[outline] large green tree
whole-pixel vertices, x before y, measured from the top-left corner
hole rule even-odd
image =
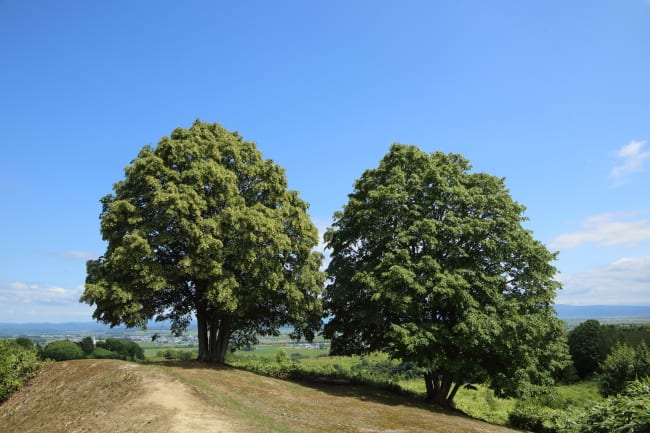
[[[317,231],[307,213],[308,204],[300,199],[296,191],[288,190],[284,170],[272,161],[264,159],[254,143],[246,141],[236,132],[229,132],[219,125],[196,121],[190,129],[176,128],[170,136],[162,138],[156,147],[145,146],[125,170],[125,179],[114,184],[114,193],[102,198],[101,233],[108,246],[104,255],[87,263],[87,279],[81,301],[96,306],[93,317],[110,325],[145,326],[150,319],[171,320],[173,332],[184,332],[195,314],[198,327],[200,360],[223,363],[227,347],[237,347],[254,341],[256,335],[276,334],[281,325],[294,324],[294,337],[311,339],[319,328],[322,309],[320,297],[325,276],[319,270],[323,256],[313,250],[318,240]]]
[[[356,182],[343,211],[335,213],[333,226],[326,234],[326,242],[332,252],[328,272],[330,280],[325,292],[326,312],[331,318],[324,328],[325,335],[332,339],[332,352],[338,354],[360,354],[378,350],[387,352],[391,357],[415,363],[426,370],[425,381],[428,399],[440,405],[451,405],[458,388],[467,382],[486,381],[500,396],[521,393],[526,384],[549,384],[554,371],[567,364],[566,334],[552,307],[558,283],[553,279],[556,271],[551,264],[555,257],[522,226],[524,207],[513,201],[502,179],[482,173],[470,173],[470,163],[458,154],[426,153],[413,146],[394,144],[376,169],[366,170]]]
[[[623,337],[622,333],[619,329],[612,325],[603,325],[597,320],[591,319],[583,322],[570,332],[568,339],[569,350],[578,376],[583,379],[598,371],[601,363],[604,362],[611,350],[617,343],[622,341]]]

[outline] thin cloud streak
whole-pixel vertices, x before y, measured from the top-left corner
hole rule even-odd
[[[585,244],[596,244],[602,246],[624,245],[630,248],[643,241],[650,240],[650,220],[646,219],[631,220],[627,219],[632,214],[620,213],[606,213],[588,217],[581,222],[583,229],[573,232],[561,234],[554,239],[549,244],[551,248],[560,250],[574,248],[578,247]]]
[[[39,304],[43,305],[58,304],[68,305],[77,304],[80,296],[83,290],[82,286],[69,289],[57,286],[46,286],[18,281],[12,282],[4,282],[0,283],[0,307],[8,307],[13,304]]]
[[[96,259],[99,255],[95,253],[85,251],[73,250],[57,252],[43,252],[43,255],[50,257],[59,259],[76,260],[85,261],[92,260]]]

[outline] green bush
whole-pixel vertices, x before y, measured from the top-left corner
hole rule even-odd
[[[96,346],[121,355],[121,359],[128,360],[144,360],[144,351],[137,343],[129,341],[112,338],[107,338],[104,342],[96,342]]]
[[[101,347],[95,347],[89,357],[91,358],[98,359],[121,359],[123,358],[121,354],[113,352]]]
[[[574,408],[568,409],[554,409],[537,404],[533,401],[520,402],[508,418],[511,426],[524,430],[537,433],[650,433],[650,377],[637,381],[632,382],[618,395],[604,400],[587,409]]]
[[[61,340],[50,343],[42,349],[41,356],[45,359],[51,359],[57,361],[77,359],[85,358],[83,351],[78,345],[73,342],[65,340]]]
[[[646,377],[650,376],[650,352],[645,342],[641,342],[637,348],[635,349],[626,344],[618,344],[609,355],[601,366],[600,387],[601,394],[605,396],[615,395],[621,392],[629,382]]]
[[[196,358],[196,353],[192,351],[186,350],[180,350],[166,349],[164,350],[160,350],[156,352],[156,356],[160,358],[164,358],[168,360],[178,360],[187,361],[192,360]]]
[[[8,340],[0,340],[0,402],[6,401],[11,394],[19,389],[31,378],[37,374],[41,364],[35,350],[29,349],[14,341]]]
[[[31,339],[24,337],[20,337],[15,339],[15,342],[21,346],[29,350],[35,350],[35,346],[33,341]]]
[[[562,411],[541,406],[531,405],[518,405],[509,415],[509,424],[513,427],[536,433],[560,433],[560,431],[553,421]]]
[[[92,337],[85,337],[78,343],[83,352],[87,355],[91,355],[93,352],[95,348],[94,342]]]
[[[595,406],[581,418],[575,432],[580,433],[609,433],[613,432],[636,433],[650,433],[650,378],[646,378],[630,383],[619,396],[609,398],[603,403]]]
[[[581,412],[579,403],[561,395],[556,388],[542,387],[538,387],[530,392],[528,396],[518,401],[516,407],[509,415],[508,420],[510,425],[517,428],[536,433],[567,433],[571,432],[572,426],[576,423],[575,420]]]

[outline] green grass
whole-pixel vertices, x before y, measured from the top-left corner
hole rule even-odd
[[[390,361],[387,354],[379,353],[363,356],[328,356],[328,349],[305,348],[293,343],[285,336],[268,338],[260,342],[253,351],[238,351],[233,354],[228,354],[226,359],[229,364],[244,368],[251,367],[256,363],[275,363],[279,352],[283,352],[283,357],[308,371],[315,372],[335,373],[350,377],[361,374],[365,378],[376,379],[377,383],[394,384],[408,393],[424,398],[425,392],[424,378],[416,377],[407,379],[382,375],[373,376],[371,367],[381,364],[391,363],[398,365],[399,361]],[[517,403],[517,399],[504,399],[496,397],[493,391],[486,386],[478,385],[476,390],[461,388],[455,398],[455,405],[457,409],[471,417],[500,425],[507,425],[509,413],[513,411]],[[598,385],[596,381],[588,381],[570,385],[560,385],[554,388],[554,402],[561,407],[588,407],[603,399],[598,393]],[[176,350],[189,350],[187,346],[151,343],[143,343],[147,358],[151,360],[164,360],[155,357],[157,352],[169,348]],[[371,368],[364,372],[363,368]]]
[[[603,401],[604,399],[598,392],[598,380],[588,380],[569,385],[559,385],[555,387],[555,390],[567,406],[589,406],[595,403]]]
[[[473,418],[483,420],[495,424],[502,425],[506,425],[509,413],[513,410],[516,404],[516,399],[504,399],[495,397],[494,392],[485,386],[479,385],[475,385],[478,389],[476,390],[460,388],[454,400],[455,408]],[[424,378],[397,382],[402,388],[413,392],[424,397],[426,392]]]

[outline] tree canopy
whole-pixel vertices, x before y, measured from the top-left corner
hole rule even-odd
[[[568,338],[569,351],[572,357],[578,376],[583,379],[598,371],[601,363],[604,362],[610,352],[615,345],[623,339],[622,332],[613,325],[603,325],[597,320],[591,319],[583,322],[570,332]]]
[[[218,125],[197,121],[188,129],[176,128],[169,137],[162,138],[156,147],[145,146],[125,170],[125,179],[114,184],[114,193],[102,198],[101,233],[108,246],[104,255],[87,263],[87,279],[81,301],[96,306],[93,317],[112,326],[120,324],[144,327],[149,319],[171,320],[173,332],[183,332],[196,314],[199,338],[199,359],[223,363],[227,346],[236,347],[253,342],[256,335],[277,333],[280,325],[294,324],[294,337],[311,339],[319,328],[322,309],[320,297],[325,276],[319,271],[323,256],[312,249],[317,245],[318,233],[307,213],[308,206],[295,191],[288,190],[284,170],[271,160],[264,159],[254,144]]]
[[[360,354],[380,350],[424,368],[427,397],[438,404],[450,405],[459,387],[468,382],[485,381],[500,395],[512,395],[522,391],[526,384],[547,384],[552,382],[552,373],[566,365],[568,358],[565,332],[551,305],[560,283],[554,281],[555,269],[551,263],[555,257],[522,226],[524,207],[513,201],[502,179],[483,173],[470,173],[470,163],[459,154],[425,153],[414,146],[394,144],[376,169],[366,170],[356,183],[343,210],[335,214],[333,226],[325,235],[332,259],[327,270],[330,279],[325,291],[326,312],[331,318],[324,328],[334,354]]]

